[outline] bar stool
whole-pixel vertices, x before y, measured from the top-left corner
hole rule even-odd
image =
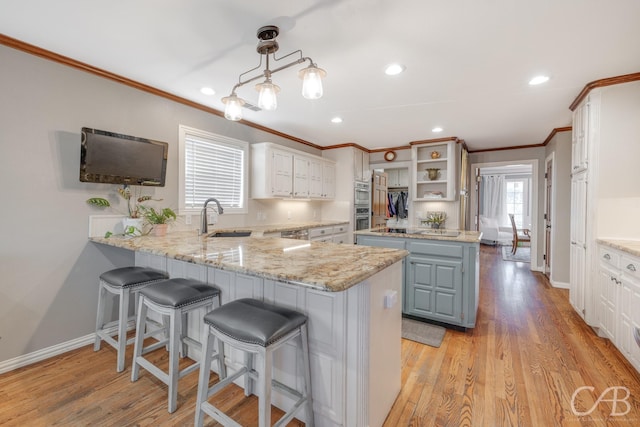
[[[145,287],[166,279],[170,277],[164,272],[149,268],[132,266],[110,270],[102,274],[99,281],[99,292],[95,334],[94,351],[100,350],[102,340],[117,350],[117,372],[123,372],[125,365],[125,349],[127,345],[133,342],[133,338],[128,340],[126,338],[127,326],[129,318],[129,304],[131,292],[133,292],[137,303],[138,292]],[[104,324],[104,319],[107,293],[119,296],[119,314],[117,320]],[[111,328],[117,324],[117,332]],[[113,338],[117,333],[118,339]]]
[[[202,426],[205,413],[223,425],[239,427],[240,425],[213,405],[208,402],[208,398],[245,374],[245,396],[251,394],[250,379],[258,381],[259,407],[259,427],[271,426],[271,396],[272,386],[297,400],[290,411],[285,414],[274,426],[282,426],[291,420],[298,409],[306,407],[308,419],[305,425],[314,427],[307,331],[307,317],[299,312],[260,301],[247,298],[230,302],[212,311],[205,315],[202,336],[204,358],[201,362],[195,417],[195,426]],[[284,344],[300,336],[300,350],[298,356],[303,369],[303,380],[302,391],[295,390],[273,379],[272,372],[273,352]],[[208,387],[211,359],[209,353],[215,339],[245,352],[245,363],[237,372],[222,379],[212,387]],[[259,355],[260,365],[257,371],[252,368],[254,355]],[[224,361],[222,346],[218,346],[220,356]]]
[[[201,307],[209,310],[213,308],[215,300],[220,307],[220,292],[218,288],[196,280],[181,278],[174,278],[166,280],[144,289],[140,292],[131,381],[137,381],[141,366],[168,386],[168,412],[173,413],[177,407],[178,380],[198,368],[201,363],[197,362],[181,370],[178,369],[179,355],[186,356],[186,343],[202,349],[201,343],[186,336],[186,321],[188,313]],[[169,363],[168,374],[146,359],[142,355],[168,345]],[[147,318],[148,308],[163,316],[164,326],[153,331],[144,333],[144,325]],[[164,335],[161,340],[144,348],[144,338],[155,335],[162,331]],[[219,377],[223,379],[226,375],[225,363],[219,362]],[[225,359],[219,357],[222,351],[207,355],[209,359],[215,358],[220,361]],[[211,353],[212,348],[208,347],[205,351]],[[167,326],[166,321],[167,316],[169,321]],[[223,345],[219,342],[219,349]],[[201,359],[205,356],[203,352]]]

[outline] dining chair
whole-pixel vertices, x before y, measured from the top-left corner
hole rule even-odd
[[[512,246],[512,254],[515,255],[520,242],[530,242],[530,229],[522,229],[518,230],[515,223],[514,214],[508,214],[511,222],[513,235]]]

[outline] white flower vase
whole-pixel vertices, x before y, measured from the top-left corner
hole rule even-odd
[[[141,236],[143,228],[143,218],[131,218],[127,217],[122,219],[123,229],[123,234],[130,236]]]

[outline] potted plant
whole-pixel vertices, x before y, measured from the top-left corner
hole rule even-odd
[[[438,229],[442,227],[446,220],[446,213],[444,212],[429,212],[424,222],[426,222],[431,228]]]
[[[137,236],[142,235],[143,219],[141,216],[141,203],[154,199],[150,196],[138,195],[134,195],[129,187],[126,185],[116,191],[127,202],[127,216],[123,220],[123,235]],[[106,198],[98,197],[86,199],[86,202],[90,205],[102,208],[108,207],[112,207],[110,202]],[[111,235],[111,233],[106,234]]]
[[[169,208],[164,208],[161,210],[157,210],[152,207],[149,207],[144,205],[140,205],[140,211],[143,217],[148,223],[152,225],[152,232],[157,236],[165,236],[169,224],[177,219],[175,212]]]

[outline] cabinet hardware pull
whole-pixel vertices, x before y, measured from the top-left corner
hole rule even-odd
[[[611,259],[611,257],[607,252],[603,257],[604,259],[609,260]]]
[[[638,328],[634,328],[633,333],[634,338],[637,345],[640,346],[640,329]]]
[[[626,268],[631,271],[635,272],[636,270],[636,269],[635,265],[631,264],[628,264]]]

